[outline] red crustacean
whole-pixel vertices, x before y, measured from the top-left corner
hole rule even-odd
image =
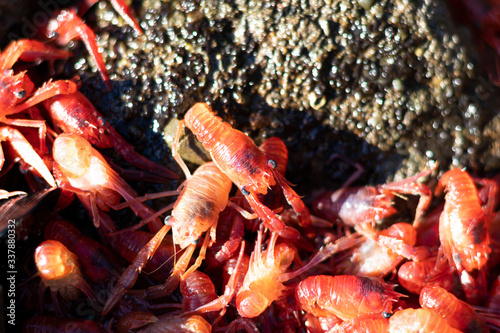
[[[439,260],[444,259],[459,273],[468,301],[474,303],[485,294],[484,271],[491,250],[488,230],[492,219],[492,204],[494,200],[487,202],[483,209],[474,181],[467,172],[456,169],[448,171],[440,178],[435,190],[436,196],[446,191],[444,209],[439,221],[439,235],[441,244]],[[482,185],[489,187],[489,198],[494,198],[497,185],[486,180],[481,180]],[[476,279],[470,273],[477,271]]]
[[[336,265],[336,271],[340,270],[345,274],[352,274],[364,276],[383,276],[393,271],[405,258],[413,260],[423,260],[430,256],[429,250],[425,247],[414,247],[417,235],[415,228],[409,223],[400,222],[392,225],[378,233],[370,224],[366,224],[362,227],[358,227],[358,231],[367,238],[361,245],[354,250],[352,256],[348,257],[339,264]]]
[[[328,317],[320,317],[316,316],[309,312],[306,312],[306,315],[304,317],[304,325],[307,329],[309,333],[320,333],[329,332],[339,327],[339,325],[345,322],[341,319],[333,315]]]
[[[485,207],[488,209],[483,209],[478,194],[477,189],[471,177],[464,171],[457,169],[447,172],[441,177],[435,191],[438,194],[446,191],[444,212],[441,214],[439,231],[443,254],[458,271],[465,269],[470,272],[475,269],[481,270],[486,263],[491,250],[489,246],[490,243],[488,231],[490,220],[492,218],[491,211],[493,207]],[[491,188],[495,187],[492,183]]]
[[[100,149],[113,148],[126,160],[140,169],[151,173],[163,180],[170,179],[177,179],[178,175],[168,169],[149,160],[135,151],[133,146],[124,140],[116,131],[105,119],[85,96],[81,92],[76,92],[72,94],[59,95],[46,100],[43,103],[49,114],[52,122],[55,128],[59,129],[64,133],[77,135],[83,137],[93,145]]]
[[[327,191],[316,198],[313,204],[313,211],[318,215],[331,221],[337,222],[347,226],[355,226],[366,223],[377,223],[382,221],[383,219],[396,213],[396,209],[394,206],[395,193],[414,195],[420,195],[419,201],[416,211],[414,222],[416,227],[419,224],[425,211],[428,207],[432,198],[432,193],[428,186],[417,181],[420,179],[426,177],[431,174],[435,167],[424,171],[414,176],[395,182],[376,186],[372,186],[349,188],[342,188],[336,191]]]
[[[52,300],[58,313],[62,314],[58,301],[57,296],[58,292],[64,300],[70,301],[78,299],[79,295],[79,290],[85,293],[91,302],[94,308],[98,308],[95,293],[82,276],[78,262],[78,258],[61,243],[54,240],[46,240],[39,245],[35,251],[35,262],[41,279],[39,300],[40,304],[40,312],[43,308],[43,301],[46,288],[50,288],[52,296]]]
[[[340,318],[345,321],[361,316],[372,315],[378,315],[385,318],[389,317],[392,312],[392,304],[398,300],[403,295],[394,291],[394,285],[385,283],[381,278],[357,276],[353,275],[341,275],[333,276],[320,275],[309,277],[299,283],[296,288],[295,293],[297,301],[303,310],[319,317],[326,317],[335,316]]]
[[[276,169],[274,170],[282,175],[285,175],[285,173],[288,161],[288,151],[284,142],[279,137],[271,137],[266,139],[265,139],[259,147],[259,149],[263,151],[265,155],[269,160],[273,160],[276,164]],[[258,194],[257,196],[259,201],[267,207],[273,209],[280,209],[286,199],[285,198],[278,184],[273,185],[266,194]],[[258,218],[251,218],[254,216],[247,216],[244,222],[247,229],[255,231],[258,229],[259,223]],[[236,196],[231,200],[238,205],[246,208],[249,204],[247,200],[240,196]],[[282,213],[280,215],[283,220]]]
[[[94,61],[108,89],[110,88],[110,80],[101,54],[100,54],[96,39],[96,35],[94,33],[79,16],[84,13],[99,0],[82,0],[79,7],[73,7],[56,11],[53,16],[48,22],[46,26],[41,29],[41,34],[50,39],[54,38],[57,43],[63,46],[76,39],[82,40]],[[124,18],[126,22],[130,25],[140,34],[142,34],[141,28],[126,3],[122,0],[111,0],[111,3],[116,11]]]
[[[184,313],[190,315],[195,314],[199,314],[211,322],[215,322],[219,314],[212,312],[223,309],[225,312],[225,307],[234,296],[234,281],[236,274],[229,283],[228,289],[223,297],[219,298],[215,290],[215,287],[210,277],[204,273],[196,270],[183,280],[180,285],[180,290],[183,296],[182,305],[182,309]]]
[[[366,316],[356,317],[350,320],[344,322],[338,325],[334,328],[334,332],[339,333],[370,333],[387,332],[389,328],[389,319],[371,315],[372,316]]]
[[[287,148],[285,144],[280,138],[276,137],[271,137],[266,139],[265,139],[259,147],[260,150],[263,151],[268,160],[273,160],[276,164],[275,171],[280,173],[284,177],[288,162],[288,152]],[[266,194],[258,194],[259,201],[266,205],[268,207],[272,209],[277,208],[281,205],[284,200],[283,192],[279,188],[279,184],[273,185]]]
[[[284,176],[288,162],[288,150],[283,140],[277,137],[272,137],[265,139],[259,147],[259,149],[263,151],[266,157],[276,163],[276,167],[275,171]],[[266,194],[258,194],[257,196],[259,201],[267,207],[276,210],[282,209],[284,204],[286,204],[286,198],[279,184],[274,184]],[[301,224],[307,232],[312,232],[310,236],[314,237],[314,232],[309,224],[302,221],[301,216],[296,213],[293,208],[285,208],[280,214],[281,219],[287,223],[292,222],[296,224]],[[330,222],[323,220],[316,216],[310,214],[310,219],[315,225],[322,226],[330,226]],[[246,219],[245,224],[247,228],[256,231],[258,227],[258,223],[255,219],[251,220]],[[244,203],[239,204],[244,205]]]
[[[260,228],[254,250],[251,255],[247,273],[246,274],[242,286],[238,289],[236,297],[236,306],[241,317],[252,318],[258,316],[276,300],[284,297],[287,293],[291,291],[289,287],[284,286],[283,283],[301,274],[338,251],[346,250],[357,243],[357,239],[350,236],[346,236],[337,240],[335,243],[330,243],[318,251],[309,261],[306,265],[292,272],[285,273],[296,255],[296,250],[285,243],[276,244],[278,234],[273,232],[268,243],[267,250],[261,252],[262,238],[262,230]]]
[[[33,148],[30,142],[23,136],[21,132],[14,128],[9,126],[2,126],[0,129],[0,143],[3,141],[9,141],[17,155],[27,164],[35,170],[51,187],[55,188],[56,186],[55,180],[45,164],[38,154]],[[23,191],[15,191],[9,192],[0,188],[0,199],[5,199],[16,195],[25,194]],[[5,159],[3,149],[0,144],[0,171],[4,165]]]
[[[116,257],[108,248],[95,240],[82,234],[77,228],[68,222],[63,220],[53,220],[45,227],[44,235],[46,240],[55,240],[60,242],[64,245],[73,253],[77,256],[81,265],[83,273],[91,280],[95,283],[103,284],[113,280],[118,279],[120,266]]]
[[[435,310],[434,311],[439,315],[445,319],[451,327],[455,328],[465,333],[486,333],[490,331],[486,324],[478,315],[470,305],[459,299],[439,286],[429,286],[423,288],[420,294],[419,302],[422,308]]]
[[[460,331],[450,326],[444,319],[431,309],[415,309],[407,308],[407,309],[396,311],[389,320],[389,333],[431,333],[435,332],[446,333],[459,333]]]
[[[143,248],[157,233],[138,230],[127,230],[124,232],[116,231],[114,222],[109,215],[99,209],[99,218],[102,223],[98,231],[105,243],[109,245],[117,253],[128,262],[132,263]],[[179,253],[174,244],[172,238],[164,238],[159,244],[153,256],[148,260],[143,269],[148,276],[154,280],[160,282],[164,281],[170,276],[174,262],[175,256]]]
[[[46,127],[45,121],[30,119],[13,119],[8,116],[19,113],[41,102],[46,99],[56,95],[76,92],[77,88],[73,82],[60,80],[47,82],[40,88],[36,90],[33,83],[29,78],[25,71],[15,74],[12,68],[18,60],[30,62],[42,60],[53,60],[64,59],[70,56],[69,52],[56,49],[34,40],[25,39],[12,42],[0,53],[0,122],[9,126],[0,127],[0,141],[9,141],[16,152],[24,161],[35,169],[47,182],[50,186],[55,187],[56,185],[53,177],[43,161],[25,137],[16,129],[10,126],[30,127],[37,128],[39,132],[40,150],[42,154],[46,151],[45,143]],[[5,160],[2,148],[0,146],[0,170]],[[9,193],[2,190],[0,194],[0,198],[9,198]]]
[[[244,236],[245,220],[243,216],[232,207],[227,206],[225,210],[221,212],[217,225],[216,240],[207,251],[207,257],[208,271],[212,270],[225,264],[236,252],[242,241]]]
[[[283,140],[277,137],[271,137],[265,139],[259,147],[265,154],[267,158],[272,160],[276,162],[276,166],[275,170],[283,175],[285,174],[288,161],[288,150]]]
[[[215,240],[215,228],[220,212],[226,207],[231,187],[231,183],[229,179],[219,171],[214,163],[209,162],[199,167],[183,188],[178,200],[176,202],[172,211],[171,217],[167,222],[172,226],[173,242],[183,248],[197,241],[204,232],[210,229],[212,240]]]
[[[227,123],[223,122],[221,118],[217,117],[207,104],[197,102],[186,114],[184,120],[180,122],[179,127],[184,123],[196,136],[210,154],[213,160],[217,165],[238,187],[245,196],[253,210],[263,221],[266,226],[283,237],[297,240],[301,239],[300,232],[286,225],[274,212],[259,201],[258,194],[266,194],[269,188],[277,183],[280,185],[287,200],[298,214],[303,225],[310,225],[310,219],[309,212],[300,198],[288,184],[283,175],[275,170],[277,166],[276,162],[268,158],[263,151],[256,146],[252,139],[243,133],[233,128]]]
[[[432,257],[425,260],[419,261],[409,261],[403,264],[398,270],[398,281],[404,288],[410,292],[418,295],[424,287],[433,285],[441,287],[449,291],[453,289],[458,282],[456,280],[456,276],[453,271],[451,271],[447,265],[436,265],[436,257]]]
[[[444,209],[444,203],[441,203],[433,209],[428,213],[426,215],[422,223],[418,226],[417,231],[417,239],[416,246],[425,246],[432,250],[432,251],[436,250],[440,247],[439,230],[439,220],[442,213]]]
[[[44,121],[29,119],[12,119],[7,117],[27,109],[55,95],[73,93],[77,91],[76,85],[73,81],[62,80],[46,82],[42,87],[35,90],[34,84],[30,79],[25,71],[15,74],[12,68],[18,60],[29,62],[44,60],[55,60],[68,58],[71,53],[51,47],[45,44],[35,40],[24,39],[11,42],[0,54],[0,82],[2,82],[2,87],[0,90],[0,122],[9,125],[27,127],[34,127],[39,129],[41,149],[45,151],[45,139],[46,125]]]
[[[183,296],[182,303],[182,310],[185,312],[192,311],[218,298],[214,285],[210,277],[206,274],[198,270],[196,270],[184,279],[180,284],[180,291]]]
[[[127,333],[133,331],[145,333],[165,333],[169,332],[190,333],[208,333],[212,332],[212,327],[204,318],[198,315],[183,315],[167,314],[158,317],[151,313],[141,311],[137,312],[131,312],[120,318],[117,324],[117,333]]]
[[[174,245],[172,238],[166,237],[160,243],[153,256],[151,256],[142,270],[152,279],[159,282],[164,282],[170,275],[175,262],[174,261],[175,256],[179,254]],[[124,233],[108,234],[107,237],[111,245],[127,262],[132,263],[136,258],[138,254],[143,248],[156,234],[139,230]]]
[[[177,200],[174,205],[171,216],[167,218],[166,223],[139,253],[134,261],[127,269],[111,293],[103,311],[105,315],[118,301],[125,290],[130,289],[136,281],[139,273],[150,258],[155,252],[160,242],[171,228],[174,242],[183,249],[187,248],[182,257],[176,265],[171,280],[170,277],[162,288],[164,293],[168,293],[175,289],[180,276],[191,272],[201,265],[208,243],[209,238],[205,237],[200,255],[196,263],[185,273],[190,258],[201,235],[210,229],[211,238],[215,240],[215,228],[220,212],[226,207],[232,183],[217,167],[214,163],[209,162],[198,168],[194,174],[190,175],[189,171],[183,162],[180,162],[187,174],[187,178]],[[162,293],[156,288],[148,294],[161,297]],[[175,157],[177,149],[173,148]]]
[[[137,20],[127,4],[124,0],[109,0],[112,6],[115,10],[126,22],[129,26],[133,27],[138,34],[142,34],[142,30]],[[83,0],[80,4],[79,11],[83,13],[88,12],[86,11],[100,0]]]
[[[112,169],[104,158],[88,141],[81,137],[73,134],[61,134],[55,140],[53,146],[53,155],[54,163],[53,170],[60,187],[66,190],[76,193],[80,200],[91,212],[95,226],[99,227],[100,222],[98,207],[102,210],[109,211],[110,207],[114,207],[119,204],[122,197],[127,201],[131,201],[137,197],[135,191]],[[155,212],[147,206],[139,202],[134,201],[130,206],[133,211],[139,216],[145,219],[154,216]],[[152,229],[157,230],[161,228],[161,221],[158,219],[152,219]],[[114,230],[115,226],[106,226],[107,229]]]
[[[238,289],[236,299],[236,306],[241,317],[252,318],[261,314],[274,301],[284,296],[286,289],[283,283],[296,275],[286,276],[285,272],[291,264],[295,255],[294,249],[281,242],[276,248],[277,233],[273,233],[266,251],[261,252],[262,238],[262,232],[259,231],[257,240],[248,265],[248,269],[242,284]]]
[[[235,270],[238,263],[238,259],[234,256],[224,263],[223,270],[223,276],[222,280],[224,285],[227,285],[229,280],[233,274]],[[241,262],[239,265],[239,271],[240,273],[236,282],[235,290],[239,290],[243,284],[244,279],[248,270],[250,262],[250,257],[244,253]]]
[[[200,304],[200,306],[193,310],[185,312],[186,315],[207,313],[221,310],[219,317],[214,323],[215,324],[225,314],[227,305],[234,297],[241,273],[241,269],[244,265],[243,264],[245,242],[243,241],[240,248],[240,252],[233,271],[231,273],[230,277],[225,285],[224,294],[215,298],[208,302],[205,302],[213,297],[211,292],[207,293],[204,287],[212,283],[209,278],[196,280],[190,277],[194,274],[190,274],[187,278],[183,279],[183,282],[189,282],[191,294],[198,293],[197,297],[190,295],[189,300],[195,299],[197,303],[202,300],[204,304]],[[183,301],[183,310],[185,305],[184,300]],[[207,298],[203,296],[207,294]]]

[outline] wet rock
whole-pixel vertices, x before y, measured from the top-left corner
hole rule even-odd
[[[83,82],[82,90],[119,130],[145,154],[155,160],[168,164],[172,163],[168,146],[160,140],[163,127],[174,117],[182,118],[184,112],[197,101],[208,101],[221,117],[249,135],[259,144],[265,137],[280,136],[291,150],[287,177],[299,186],[298,193],[305,193],[313,188],[338,186],[354,171],[354,167],[338,160],[328,162],[334,152],[346,155],[363,165],[366,171],[359,183],[379,183],[419,172],[431,160],[439,161],[441,169],[466,166],[473,172],[489,172],[499,167],[498,147],[490,141],[498,131],[487,123],[497,115],[493,96],[497,90],[478,68],[478,60],[467,41],[468,35],[455,27],[442,1],[379,0],[375,1],[316,0],[283,2],[190,0],[178,1],[145,0],[132,5],[146,34],[138,37],[104,0],[87,19],[94,26],[113,82],[111,93],[106,91],[88,56],[81,46],[75,49],[74,63],[68,66],[66,74],[77,71]]]

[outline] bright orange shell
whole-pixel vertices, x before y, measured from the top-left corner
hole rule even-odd
[[[272,169],[268,164],[268,159],[263,152],[255,144],[252,139],[243,133],[233,128],[227,123],[223,122],[221,118],[216,116],[207,104],[203,103],[197,103],[187,112],[184,119],[186,125],[196,136],[203,145],[206,150],[210,152],[213,160],[217,165],[240,189],[243,187],[248,191],[255,193],[266,194],[269,187],[275,185],[276,182],[273,175]]]
[[[183,248],[198,240],[202,233],[206,231],[217,223],[219,214],[226,206],[232,184],[231,180],[213,163],[209,162],[199,167],[187,182],[174,206],[172,213],[172,217],[168,222],[172,224],[173,242]]]
[[[426,309],[413,309],[409,308],[397,312],[390,318],[389,333],[432,333],[436,332],[443,333],[460,333],[461,331],[451,327],[445,320],[432,310]]]
[[[467,172],[457,169],[446,172],[442,177],[436,189],[437,192],[444,188],[446,192],[444,209],[439,222],[439,231],[440,239],[444,252],[451,264],[453,262],[458,271],[462,266],[466,271],[471,272],[475,269],[482,269],[486,263],[491,251],[488,230],[488,224],[480,202],[477,189],[472,179]]]
[[[380,315],[381,318],[384,311],[389,311],[392,305],[401,295],[393,291],[394,285],[386,284],[382,279],[377,278],[348,275],[327,276],[322,275],[308,277],[297,285],[295,294],[298,304],[303,310],[311,313],[316,316],[325,317],[334,315],[344,320],[349,320],[359,316],[370,315]]]
[[[55,240],[46,240],[37,247],[35,253],[35,261],[40,275],[43,279],[50,280],[55,280],[64,278],[75,271],[78,266],[77,265],[78,260],[75,254],[70,251],[61,243]]]

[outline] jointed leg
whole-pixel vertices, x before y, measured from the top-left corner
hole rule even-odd
[[[0,55],[0,69],[4,70],[11,68],[19,60],[30,62],[41,60],[52,60],[65,59],[71,56],[72,53],[52,47],[39,41],[26,39],[11,42],[7,47]]]
[[[13,128],[9,127],[0,127],[0,141],[9,141],[14,149],[17,153],[25,162],[33,167],[47,182],[51,187],[56,187],[55,181],[51,173],[43,161],[23,135],[17,130]],[[3,166],[4,159],[2,154],[0,161],[0,167]]]

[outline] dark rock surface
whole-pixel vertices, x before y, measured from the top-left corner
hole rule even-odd
[[[197,101],[206,101],[212,104],[221,117],[247,133],[259,143],[265,137],[280,136],[290,149],[289,178],[302,188],[338,186],[353,171],[353,167],[337,160],[327,163],[331,154],[338,153],[351,157],[366,168],[365,181],[382,182],[396,174],[400,177],[420,171],[428,160],[438,160],[443,169],[465,166],[474,172],[491,171],[499,167],[498,147],[489,139],[497,133],[493,124],[486,126],[497,113],[491,98],[496,90],[486,75],[478,70],[478,62],[467,43],[468,34],[455,28],[444,3],[432,1],[294,1],[290,3],[242,1],[145,1],[133,5],[146,34],[138,37],[103,0],[97,7],[95,21],[89,16],[90,24],[95,25],[113,83],[112,91],[108,94],[81,47],[76,50],[75,67],[83,82],[82,90],[111,121],[146,154],[167,163],[168,150],[157,135],[172,117],[180,116]]]
[[[82,90],[119,131],[142,152],[156,161],[172,165],[169,149],[161,137],[162,130],[173,117],[182,118],[183,113],[197,101],[208,101],[221,116],[260,143],[264,137],[280,136],[290,149],[289,178],[302,189],[339,186],[353,171],[354,167],[338,160],[327,162],[333,153],[343,154],[362,164],[366,171],[359,183],[378,183],[416,173],[430,160],[438,160],[442,169],[465,166],[474,173],[486,174],[499,168],[500,154],[496,140],[499,123],[494,97],[496,90],[486,74],[479,69],[479,60],[468,43],[469,32],[455,27],[443,2],[423,1],[293,1],[289,3],[249,1],[167,1],[147,0],[131,2],[146,34],[138,36],[117,14],[105,0],[98,3],[85,17],[96,32],[112,79],[112,90],[107,93],[82,43],[76,43],[75,56],[66,68],[64,75],[80,75],[83,83]]]

